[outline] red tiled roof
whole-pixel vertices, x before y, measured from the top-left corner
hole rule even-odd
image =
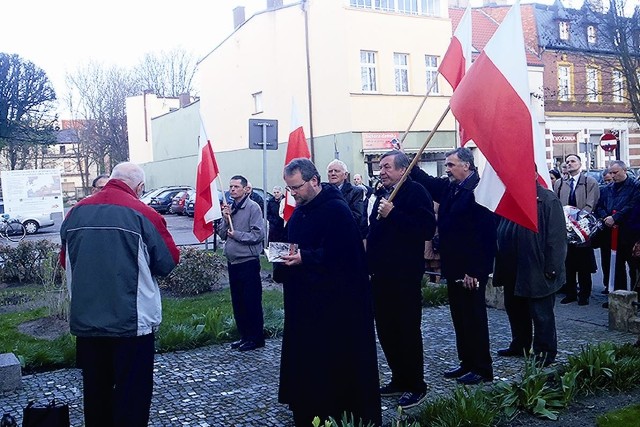
[[[509,10],[510,6],[491,6],[487,7],[472,8],[472,45],[477,52],[481,52],[493,35]],[[526,50],[526,56],[528,65],[533,65],[542,66],[543,62],[537,55],[538,49],[537,34],[533,9],[534,5],[526,4],[521,6],[521,9]],[[452,22],[454,32],[466,9],[456,8],[449,8],[449,15]],[[477,56],[476,52],[473,56]]]

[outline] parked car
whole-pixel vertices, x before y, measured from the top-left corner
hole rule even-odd
[[[34,234],[38,232],[40,228],[50,227],[54,225],[54,221],[50,214],[19,214],[14,216],[24,225],[27,234]]]
[[[196,197],[195,190],[190,196],[186,203],[185,211],[184,211],[186,215],[192,217],[194,216],[195,204]],[[221,190],[218,190],[218,199],[221,204],[222,200],[223,194]]]
[[[148,205],[155,210],[160,213],[168,213],[172,203],[173,197],[185,189],[168,189],[170,190],[165,190],[157,195],[152,197]]]
[[[40,228],[52,227],[55,223],[50,214],[42,214],[18,214],[13,216],[21,222],[24,226],[26,230],[27,234],[34,234],[39,231]],[[4,201],[0,198],[0,214],[4,214]]]
[[[165,191],[170,190],[176,190],[180,191],[189,190],[193,190],[193,188],[189,186],[163,186],[158,188],[150,190],[144,193],[140,200],[144,203],[148,205],[150,204],[152,198],[157,196]]]
[[[169,213],[180,215],[184,215],[185,211],[186,204],[191,194],[195,194],[195,190],[186,190],[180,192],[173,197],[171,204],[169,208]]]

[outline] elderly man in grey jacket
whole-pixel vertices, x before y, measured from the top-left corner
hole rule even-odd
[[[590,213],[594,211],[600,195],[600,190],[596,180],[581,171],[582,164],[581,159],[577,154],[570,154],[565,157],[568,175],[554,183],[554,191],[563,205],[569,205]],[[567,256],[565,261],[566,271],[566,279],[564,287],[566,297],[561,300],[560,304],[566,304],[578,301],[578,305],[587,305],[592,291],[592,281],[591,274],[596,272],[597,266],[593,248],[573,245],[569,245],[567,249]],[[578,283],[580,288],[578,293]]]
[[[232,348],[241,351],[250,351],[264,346],[262,298],[262,291],[259,256],[263,249],[264,231],[264,223],[260,208],[257,203],[251,200],[245,190],[248,182],[245,177],[238,175],[231,177],[229,188],[230,195],[233,200],[232,205],[224,205],[222,210],[223,218],[218,233],[221,238],[225,240],[224,253],[227,259],[232,305],[237,328],[241,339],[231,344]]]

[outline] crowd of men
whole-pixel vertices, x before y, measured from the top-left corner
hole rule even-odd
[[[425,271],[425,242],[430,241],[438,228],[442,278],[446,283],[457,348],[455,367],[441,374],[466,386],[494,380],[484,293],[492,273],[494,286],[504,286],[505,304],[512,335],[510,345],[496,352],[500,357],[534,357],[543,367],[555,362],[557,351],[554,305],[557,292],[565,293],[562,304],[588,305],[596,265],[593,240],[581,245],[568,245],[564,206],[570,205],[596,216],[605,224],[597,239],[602,256],[605,289],[627,289],[627,266],[635,289],[639,263],[631,255],[633,246],[640,238],[640,191],[621,160],[612,162],[606,174],[612,182],[600,184],[583,172],[579,155],[567,155],[565,173],[552,172],[553,188],[541,187],[537,176],[523,177],[537,184],[538,232],[498,216],[475,201],[474,190],[480,181],[471,150],[461,147],[446,154],[444,177],[431,176],[417,166],[410,169],[409,157],[399,149],[382,154],[379,164],[379,184],[372,189],[356,174],[351,184],[346,163],[336,159],[327,165],[325,182],[310,159],[293,159],[284,169],[285,190],[295,199],[296,208],[286,224],[282,214],[285,195],[282,187],[273,187],[274,198],[266,203],[268,227],[247,178],[237,174],[229,180],[230,203],[222,202],[223,218],[216,232],[224,239],[234,317],[240,337],[230,348],[243,352],[265,347],[259,258],[268,228],[268,241],[289,243],[291,249],[274,268],[273,279],[283,284],[285,314],[278,401],[290,406],[296,426],[308,426],[315,417],[340,419],[344,412],[373,425],[381,425],[381,396],[398,396],[397,405],[405,409],[418,405],[426,399],[422,331],[422,282]],[[180,258],[163,218],[137,199],[144,190],[144,173],[137,165],[125,162],[115,167],[110,177],[101,176],[94,182],[95,192],[72,209],[61,226],[62,255],[71,293],[71,332],[77,336],[78,365],[83,371],[85,425],[147,425],[152,392],[154,332],[161,320],[160,294],[155,278],[169,274]],[[391,381],[379,385],[376,335],[391,371]],[[609,254],[612,248],[618,248],[612,284],[609,288]],[[112,253],[113,263],[95,263],[100,253]]]

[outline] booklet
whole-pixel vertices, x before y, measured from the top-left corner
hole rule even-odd
[[[269,242],[268,247],[264,249],[267,256],[269,262],[285,262],[281,257],[284,255],[290,255],[296,253],[298,249],[298,245],[293,243],[277,242]]]

